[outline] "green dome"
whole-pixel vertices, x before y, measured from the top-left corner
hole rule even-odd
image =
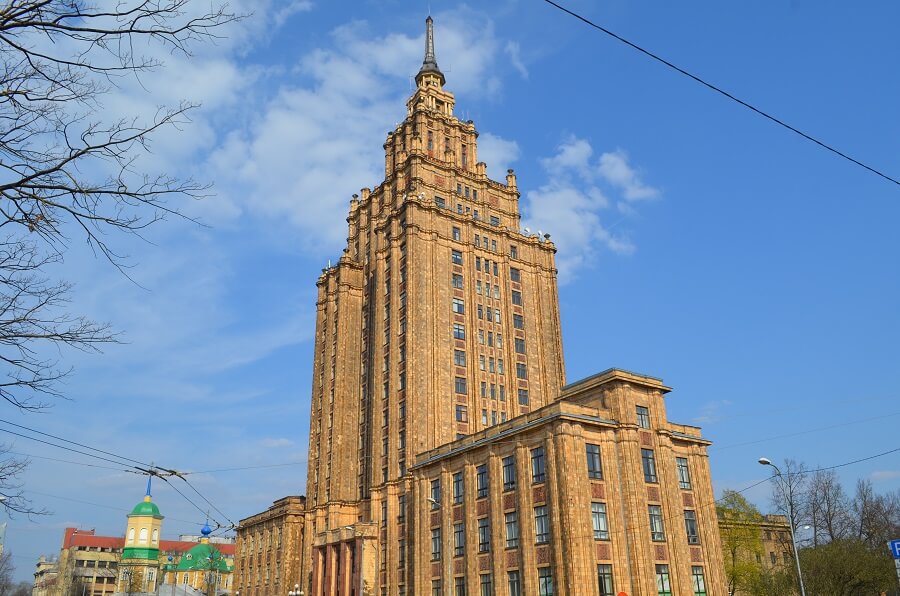
[[[227,561],[218,549],[208,543],[199,543],[181,556],[176,568],[177,571],[183,571],[206,570],[211,569],[226,572],[230,570]]]
[[[134,506],[130,514],[132,516],[149,516],[160,517],[160,511],[157,505],[151,501],[143,501]]]

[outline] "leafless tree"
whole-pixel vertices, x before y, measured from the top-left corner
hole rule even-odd
[[[61,0],[0,0],[0,229],[0,318],[0,360],[4,369],[0,383],[0,397],[20,410],[40,410],[60,394],[59,382],[70,370],[59,364],[64,347],[93,351],[117,338],[108,326],[68,312],[71,283],[51,277],[50,266],[60,260],[73,239],[83,239],[95,252],[124,272],[128,259],[115,249],[112,232],[138,233],[165,216],[179,213],[178,199],[202,197],[208,187],[192,180],[141,171],[137,159],[148,150],[154,133],[186,122],[194,103],[160,108],[154,114],[133,114],[110,121],[104,110],[103,97],[126,77],[138,77],[162,65],[152,54],[189,53],[194,43],[216,39],[222,26],[237,18],[223,7],[197,0]],[[0,468],[0,494],[5,489],[3,479],[14,478],[24,461]],[[8,498],[4,503],[8,509],[17,501]],[[29,511],[26,503],[19,500],[20,510]]]
[[[786,516],[796,530],[807,517],[806,501],[807,471],[805,464],[787,458],[780,468],[782,477],[774,479],[772,487],[772,505],[776,512]]]
[[[806,519],[812,528],[813,546],[843,538],[849,533],[851,522],[849,513],[850,503],[837,475],[834,470],[818,470],[809,476],[806,489],[806,495],[804,507]]]

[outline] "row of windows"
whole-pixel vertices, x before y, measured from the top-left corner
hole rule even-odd
[[[658,478],[655,461],[655,455],[653,449],[647,449],[641,448],[642,465],[645,481],[646,483],[658,483]],[[676,457],[676,469],[680,488],[686,490],[692,490],[692,485],[690,475],[689,466],[687,458],[681,457]]]
[[[552,572],[549,567],[538,568],[539,596],[553,596]],[[522,582],[519,570],[507,571],[507,580],[508,592],[510,596],[522,596]],[[494,596],[493,577],[491,573],[484,573],[479,575],[479,590],[480,596]],[[454,577],[453,586],[453,596],[466,596],[466,580],[464,576]],[[442,580],[435,579],[431,581],[432,591],[432,596],[444,596]]]

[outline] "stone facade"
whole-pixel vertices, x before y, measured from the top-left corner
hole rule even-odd
[[[737,529],[754,532],[758,535],[758,544],[754,541],[741,548],[736,548],[734,553],[724,552],[725,557],[733,556],[736,560],[732,563],[748,563],[756,566],[762,571],[780,570],[786,567],[790,568],[794,564],[793,559],[789,522],[786,516],[774,514],[762,515],[757,521],[734,520],[720,514],[718,521],[720,532],[724,534],[731,530]],[[738,588],[732,596],[742,596],[746,593]]]
[[[288,496],[276,501],[265,511],[242,520],[237,530],[234,589],[243,596],[285,595],[299,583],[305,569],[304,561],[301,557],[301,546],[303,542],[303,529],[306,498],[300,496]]]
[[[477,131],[473,122],[459,120],[434,56],[432,25],[429,17],[425,59],[404,119],[385,141],[385,180],[373,189],[365,188],[350,201],[347,249],[336,265],[325,269],[319,278],[303,560],[312,564],[301,572],[303,592],[314,595],[453,594],[460,577],[469,593],[507,593],[507,572],[518,571],[523,594],[545,594],[551,581],[557,594],[598,594],[597,564],[610,565],[615,589],[645,596],[656,593],[657,565],[667,566],[674,593],[689,594],[694,568],[701,569],[709,594],[722,594],[721,548],[717,537],[705,442],[697,429],[668,423],[662,397],[668,389],[652,378],[614,370],[566,387],[555,263],[556,248],[548,234],[540,237],[520,227],[519,192],[512,169],[502,183],[488,179],[485,164],[477,161]],[[604,504],[610,538],[594,540],[590,522],[593,502]],[[506,550],[502,533],[507,512],[520,515],[521,541]],[[585,444],[596,445],[604,477],[587,481]],[[514,491],[503,490],[501,460],[513,454],[519,481]],[[529,452],[545,448],[545,480],[531,483]],[[645,483],[640,450],[655,450],[659,479]],[[534,541],[534,507],[545,507],[549,541]],[[678,487],[675,457],[687,459],[693,484],[687,490]],[[667,525],[662,540],[650,540],[648,507]],[[688,544],[683,512],[693,511],[699,544]],[[462,474],[463,502],[450,507],[453,474]],[[490,551],[476,555],[478,531],[491,533]],[[454,557],[454,529],[463,522],[464,550]],[[637,406],[650,409],[645,429],[636,423]],[[490,573],[493,592],[479,583]],[[432,541],[443,551],[432,561]],[[491,480],[480,492],[474,487],[486,477]],[[439,491],[431,495],[431,483],[439,480]]]

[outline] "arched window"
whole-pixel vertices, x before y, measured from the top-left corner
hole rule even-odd
[[[139,542],[141,543],[145,543],[147,542],[148,534],[147,528],[141,528],[139,534]]]
[[[130,528],[128,531],[128,541],[133,543],[134,541],[135,532],[134,528]]]
[[[158,542],[158,529],[153,529],[152,536],[152,543],[154,543],[154,544]]]

